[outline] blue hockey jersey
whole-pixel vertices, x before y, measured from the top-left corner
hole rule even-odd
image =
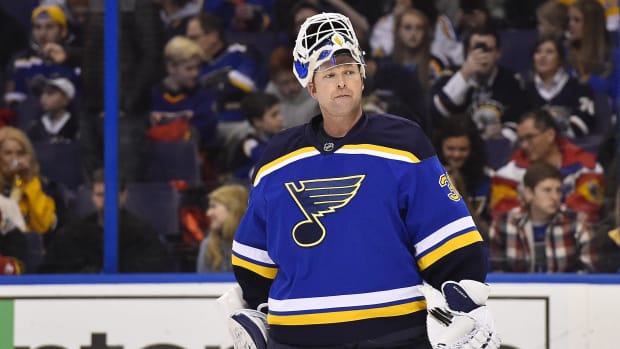
[[[321,117],[316,117],[310,124],[286,130],[273,138],[256,168],[248,208],[235,236],[232,260],[236,276],[244,291],[244,297],[252,307],[268,294],[270,335],[280,342],[291,345],[335,345],[374,337],[414,326],[424,326],[425,302],[417,287],[425,280],[437,287],[447,280],[475,279],[483,282],[486,274],[486,249],[464,202],[451,183],[422,130],[413,122],[390,115],[364,116],[342,139],[327,139],[319,133]]]

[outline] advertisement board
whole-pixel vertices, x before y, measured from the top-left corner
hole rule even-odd
[[[228,282],[210,283],[167,283],[56,285],[0,285],[0,349],[194,349],[219,349],[230,348],[232,344],[226,326],[226,320],[214,300],[233,284]],[[617,296],[620,292],[620,285],[574,284],[494,283],[492,295],[488,303],[495,317],[498,329],[506,348],[533,349],[585,348],[610,349],[619,347],[620,333],[614,324],[620,305]]]

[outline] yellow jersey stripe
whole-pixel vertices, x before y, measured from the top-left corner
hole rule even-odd
[[[256,186],[263,177],[268,174],[284,166],[300,159],[320,154],[314,147],[304,147],[280,157],[262,166],[257,172],[253,186]]]
[[[426,302],[422,300],[408,303],[370,309],[351,310],[309,314],[285,315],[279,315],[269,314],[267,318],[270,325],[309,325],[328,324],[346,322],[374,318],[400,316],[424,310],[426,309]]]
[[[249,262],[238,257],[232,254],[232,265],[244,268],[249,270],[263,277],[270,279],[275,279],[278,269],[276,268],[267,267]]]
[[[418,265],[420,270],[424,270],[433,264],[440,259],[452,252],[458,249],[483,240],[480,234],[477,230],[473,230],[458,236],[452,239],[447,241],[442,245],[433,251],[424,256],[418,260]]]

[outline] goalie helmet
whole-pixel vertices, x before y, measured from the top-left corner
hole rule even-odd
[[[361,50],[350,20],[346,16],[336,13],[322,13],[307,18],[301,27],[298,34],[293,52],[294,62],[293,70],[296,77],[302,86],[305,87],[312,81],[312,77],[315,71],[324,63],[330,60],[335,63],[334,58],[334,54],[338,52],[347,51],[359,66],[362,77],[365,77],[365,72],[363,56],[364,52]]]

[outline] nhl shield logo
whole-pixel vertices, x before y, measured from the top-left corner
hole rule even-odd
[[[328,143],[324,143],[323,148],[323,149],[325,152],[329,152],[333,151],[335,146],[334,143],[330,142],[326,142]]]

